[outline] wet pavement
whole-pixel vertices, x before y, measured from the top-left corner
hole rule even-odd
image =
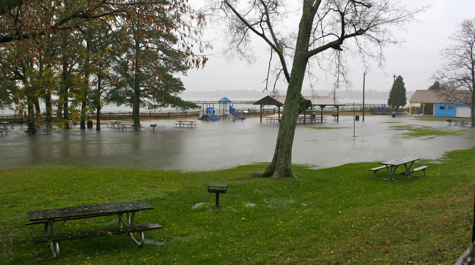
[[[6,135],[0,136],[0,168],[8,168],[53,165],[67,165],[109,167],[196,171],[224,169],[246,164],[269,162],[272,158],[279,124],[275,123],[259,122],[259,118],[249,118],[244,121],[197,121],[197,127],[176,128],[173,120],[143,121],[143,128],[140,132],[129,129],[124,131],[104,126],[99,133],[94,129],[81,130],[77,127],[67,131],[59,131],[46,134],[26,135],[18,125]],[[292,154],[294,164],[306,164],[316,168],[331,167],[354,162],[376,162],[406,156],[414,156],[426,159],[438,159],[447,151],[473,148],[475,144],[475,130],[470,127],[450,126],[444,121],[423,121],[415,118],[405,117],[393,118],[389,116],[366,116],[365,122],[357,121],[354,131],[352,116],[340,117],[340,123],[330,118],[324,124],[298,124]],[[389,129],[390,126],[401,126],[410,124],[429,126],[436,128],[455,130],[465,130],[466,134],[462,136],[445,136],[404,139],[402,135],[405,131]],[[317,130],[310,127],[340,127],[332,130]],[[158,124],[154,131],[149,125]]]

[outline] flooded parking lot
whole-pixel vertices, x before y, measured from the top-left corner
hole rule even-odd
[[[50,165],[67,165],[170,170],[203,171],[230,168],[240,165],[264,162],[271,162],[278,130],[278,123],[260,123],[259,118],[250,118],[243,121],[197,121],[198,126],[190,128],[176,128],[173,120],[143,121],[143,129],[137,132],[130,129],[124,131],[104,126],[99,133],[94,129],[81,130],[77,127],[67,131],[58,131],[48,134],[26,135],[18,125],[6,135],[0,136],[0,168],[8,168]],[[451,126],[442,121],[425,121],[411,117],[371,116],[365,117],[365,121],[357,121],[354,130],[352,117],[346,115],[337,122],[330,118],[324,124],[298,124],[293,149],[293,163],[309,165],[316,168],[330,167],[355,162],[376,162],[404,156],[415,156],[425,159],[438,159],[447,151],[472,148],[475,144],[475,130],[469,127]],[[403,138],[404,131],[391,129],[390,126],[402,126],[411,124],[428,126],[445,130],[465,130],[464,136],[445,136],[414,138]],[[316,129],[311,127],[330,127],[333,129]],[[149,125],[158,124],[154,131]]]

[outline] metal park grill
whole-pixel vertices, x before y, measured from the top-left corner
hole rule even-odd
[[[218,209],[219,205],[219,194],[223,194],[227,193],[228,184],[216,183],[211,183],[207,185],[209,194],[210,193],[215,193],[216,195],[216,206]],[[231,187],[231,185],[228,186]]]

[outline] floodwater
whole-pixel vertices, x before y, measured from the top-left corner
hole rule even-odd
[[[124,131],[104,126],[99,133],[94,129],[81,130],[77,127],[67,131],[59,131],[48,134],[26,135],[18,125],[6,135],[0,136],[0,168],[11,168],[50,165],[68,165],[193,171],[204,171],[230,168],[240,165],[271,161],[278,130],[278,123],[259,122],[259,118],[249,118],[243,121],[197,121],[197,126],[193,128],[176,128],[173,120],[143,121],[143,128],[140,132],[129,129]],[[473,148],[475,144],[475,130],[470,127],[448,126],[447,122],[439,121],[423,121],[408,117],[394,117],[388,116],[366,116],[364,123],[361,118],[353,129],[353,116],[340,117],[340,123],[330,118],[323,124],[301,124],[297,126],[293,149],[293,164],[305,164],[317,168],[331,167],[354,162],[376,162],[406,156],[414,156],[426,159],[438,159],[447,151]],[[401,126],[410,124],[422,125],[451,130],[465,130],[466,134],[462,136],[445,136],[405,139],[401,136],[405,131],[390,129],[390,126]],[[316,130],[311,127],[330,127],[339,129],[325,130]],[[154,131],[150,124],[158,124]]]

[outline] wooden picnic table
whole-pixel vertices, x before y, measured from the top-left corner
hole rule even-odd
[[[425,169],[429,167],[427,166],[423,166],[413,169],[412,168],[413,165],[415,161],[419,160],[419,158],[411,157],[406,157],[402,158],[396,159],[380,162],[383,166],[372,168],[369,170],[374,172],[373,176],[376,178],[376,172],[381,169],[387,169],[388,173],[388,178],[383,178],[381,179],[388,180],[399,181],[393,178],[396,173],[396,171],[399,166],[403,165],[405,169],[406,170],[400,174],[402,174],[408,176],[408,178],[407,183],[408,181],[409,183],[411,174],[423,170],[425,176]]]
[[[154,209],[154,207],[142,200],[134,201],[92,205],[62,208],[42,210],[28,211],[27,214],[30,221],[25,225],[40,224],[44,224],[44,236],[33,238],[34,243],[48,242],[51,250],[55,257],[59,257],[60,250],[59,247],[59,242],[65,240],[102,236],[112,234],[119,234],[124,233],[128,234],[133,241],[139,246],[143,246],[145,240],[143,231],[162,228],[159,224],[135,226],[134,222],[135,218],[135,213],[141,211]],[[119,227],[116,228],[70,234],[58,234],[66,221],[80,219],[106,216],[115,215],[119,218]],[[140,241],[135,238],[133,232],[140,232]],[[62,222],[56,230],[54,226],[55,222]],[[126,213],[127,218],[126,220],[121,216]]]

